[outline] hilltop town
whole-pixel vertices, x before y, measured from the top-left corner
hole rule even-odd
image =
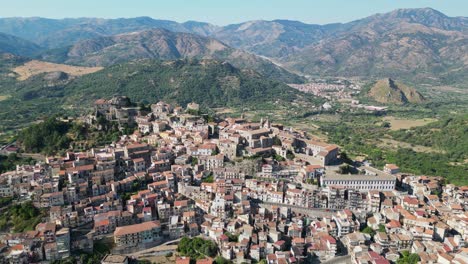
[[[163,102],[152,104],[147,110],[136,106],[126,97],[116,96],[110,99],[100,99],[95,102],[93,114],[81,118],[82,122],[103,131],[108,123],[117,124],[120,129],[134,128],[134,132],[122,136],[111,144],[78,151],[68,151],[63,155],[53,155],[35,164],[18,165],[16,169],[0,175],[0,197],[17,208],[13,215],[20,215],[27,204],[33,213],[28,218],[40,215],[30,230],[3,232],[0,238],[0,263],[25,263],[69,260],[85,252],[98,258],[101,263],[126,263],[159,257],[178,263],[260,263],[277,264],[310,263],[416,263],[468,263],[468,188],[445,183],[444,178],[409,174],[401,171],[397,164],[388,164],[381,168],[373,167],[371,163],[353,161],[341,153],[338,146],[319,140],[304,131],[274,123],[266,118],[254,123],[244,118],[215,118],[202,114],[199,104],[191,103],[184,108]],[[96,252],[96,245],[104,242],[112,244],[108,252]],[[2,212],[9,210],[4,203]]]

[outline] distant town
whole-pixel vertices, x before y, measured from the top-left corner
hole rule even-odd
[[[331,100],[332,99],[351,99],[353,95],[358,95],[361,91],[361,85],[357,83],[353,83],[347,80],[327,80],[317,79],[319,80],[311,79],[309,83],[303,84],[289,84],[291,87],[303,92],[310,93],[315,95],[321,97]]]
[[[191,263],[246,263],[288,264],[305,263],[354,263],[358,264],[413,263],[406,259],[416,258],[419,263],[468,263],[468,186],[461,187],[446,183],[444,178],[410,174],[400,170],[397,164],[387,164],[382,168],[376,168],[370,162],[352,160],[341,152],[339,146],[322,141],[304,131],[274,123],[266,118],[254,123],[242,117],[221,119],[210,117],[194,102],[184,108],[163,102],[154,103],[147,109],[136,106],[125,96],[115,96],[110,99],[99,99],[94,104],[93,114],[81,117],[80,121],[101,130],[106,122],[116,123],[120,128],[135,127],[135,133],[122,136],[112,144],[76,152],[70,150],[63,155],[48,156],[34,164],[17,165],[16,169],[0,175],[0,197],[17,206],[29,202],[45,214],[30,231],[0,234],[0,263],[58,263],[82,252],[94,254],[97,243],[112,245],[108,252],[97,255],[102,263],[127,263],[145,261],[156,263],[173,262],[180,264]],[[215,250],[208,250],[203,246],[195,247],[192,238],[215,245]],[[331,88],[322,84],[299,89],[314,90],[314,94]],[[3,152],[18,152],[18,147],[8,146]],[[345,84],[337,84],[331,89],[344,91]]]

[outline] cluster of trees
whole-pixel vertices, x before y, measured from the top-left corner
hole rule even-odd
[[[287,159],[289,160],[293,160],[295,158],[295,154],[290,150],[288,150],[286,156]]]
[[[193,259],[201,259],[207,257],[216,257],[218,250],[216,243],[210,240],[205,240],[199,237],[192,238],[184,237],[179,243],[177,250],[181,255],[189,257]]]
[[[1,155],[0,156],[0,173],[2,173],[8,171],[14,170],[18,164],[33,164],[36,162],[31,158],[22,158],[17,156],[16,154],[12,153],[7,156]]]
[[[448,117],[438,121],[429,124],[425,126],[408,129],[399,130],[391,132],[392,137],[397,140],[410,143],[434,148],[445,152],[449,159],[456,161],[463,161],[468,158],[468,152],[466,151],[468,148],[468,115],[461,115],[463,116]]]
[[[273,157],[274,160],[281,162],[287,160],[285,158],[277,154],[274,154]]]
[[[214,261],[215,264],[231,264],[234,263],[230,260],[228,260],[224,258],[221,256],[217,256]]]
[[[274,136],[273,139],[273,145],[278,146],[282,146],[282,144],[281,140],[278,136]]]
[[[363,233],[365,233],[370,235],[373,236],[377,233],[375,232],[382,232],[386,233],[386,231],[385,226],[381,224],[381,226],[380,224],[377,230],[372,229],[371,227],[367,226],[360,231]]]
[[[54,154],[73,147],[79,150],[79,147],[88,148],[109,144],[118,140],[121,135],[134,133],[135,127],[126,125],[120,130],[118,123],[108,121],[103,117],[98,117],[97,124],[101,129],[97,129],[86,124],[76,121],[65,122],[58,119],[57,116],[52,116],[37,124],[32,125],[24,129],[18,134],[17,141],[23,150],[27,152],[50,154]],[[4,162],[5,158],[0,157],[0,172],[4,167],[8,168],[16,162],[23,161],[18,159],[9,158]],[[25,163],[30,163],[27,159]],[[78,142],[81,144],[76,144]]]
[[[280,100],[291,101],[297,98],[297,91],[279,82],[264,78],[254,73],[242,71],[227,64],[214,61],[201,63],[196,60],[180,60],[170,63],[149,60],[136,63],[119,64],[109,67],[102,71],[79,78],[65,87],[65,95],[76,102],[92,99],[83,95],[92,94],[96,97],[103,97],[109,94],[121,94],[130,96],[132,100],[148,103],[158,100],[163,100],[175,102],[184,105],[194,101],[203,106],[213,107],[226,106],[255,105],[259,102]]]
[[[211,172],[208,176],[202,179],[202,182],[207,183],[213,183],[214,181],[214,176]]]
[[[61,150],[69,147],[71,140],[67,134],[70,129],[70,124],[65,122],[60,121],[55,117],[50,117],[43,122],[32,125],[19,133],[17,140],[24,150],[28,152],[51,154],[56,153]]]
[[[103,116],[97,116],[97,125],[100,126],[101,130],[91,132],[88,138],[93,140],[96,145],[102,145],[117,141],[121,135],[126,134],[132,134],[136,128],[127,126],[129,125],[124,125],[123,129],[119,131],[119,125],[117,122],[109,121]]]
[[[229,232],[225,232],[224,234],[229,238],[229,242],[238,242],[239,235],[236,235]]]
[[[468,168],[467,164],[461,165],[452,165],[451,161],[445,154],[439,153],[429,153],[417,152],[411,149],[401,148],[396,151],[387,151],[384,159],[390,163],[398,164],[401,169],[408,172],[421,175],[443,176],[450,183],[463,186],[468,184],[468,179],[466,176],[466,172]]]
[[[392,132],[387,129],[377,125],[381,119],[375,116],[367,114],[365,120],[359,113],[355,114],[343,114],[342,118],[344,122],[336,123],[325,123],[321,126],[321,130],[327,134],[329,141],[340,145],[346,153],[356,156],[366,156],[376,167],[382,167],[387,163],[395,163],[404,171],[417,174],[445,177],[448,181],[457,185],[468,185],[468,180],[465,175],[468,168],[468,164],[454,164],[457,162],[464,163],[460,160],[465,160],[467,157],[468,142],[467,115],[444,119],[439,122],[433,123],[417,128]],[[403,148],[393,149],[376,147],[376,143],[389,134],[397,140],[399,140],[409,143],[428,146],[438,148],[442,148],[442,152],[417,152],[409,148]],[[423,143],[426,139],[429,143]]]
[[[29,201],[24,203],[12,205],[8,207],[6,211],[0,215],[0,230],[5,231],[11,228],[15,232],[21,232],[31,230],[33,230],[37,224],[41,222],[43,215],[41,211],[37,208]]]
[[[357,174],[358,172],[354,167],[348,164],[344,164],[340,166],[339,167],[339,173],[344,174]]]
[[[414,253],[410,253],[409,251],[405,250],[401,252],[401,257],[397,260],[397,264],[417,264],[420,259],[418,254]]]

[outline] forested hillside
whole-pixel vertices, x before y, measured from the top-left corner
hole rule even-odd
[[[252,105],[260,102],[267,103],[277,101],[292,101],[302,96],[290,87],[282,83],[266,79],[254,71],[244,71],[234,67],[228,63],[211,60],[194,60],[158,61],[145,60],[112,66],[102,71],[79,78],[63,88],[64,100],[69,103],[84,102],[97,98],[108,97],[113,94],[128,95],[133,101],[152,102],[159,100],[165,100],[184,105],[193,101],[210,107]]]
[[[115,94],[128,96],[135,102],[153,103],[163,99],[183,106],[192,101],[207,107],[222,107],[226,106],[241,107],[256,107],[267,104],[286,103],[297,101],[309,103],[316,99],[311,95],[303,94],[280,82],[264,78],[255,71],[241,70],[228,63],[212,60],[187,60],[169,61],[141,60],[111,66],[98,72],[71,79],[50,81],[47,74],[39,74],[3,90],[9,96],[1,103],[7,107],[1,109],[0,118],[4,129],[12,128],[18,125],[16,121],[20,117],[23,121],[24,125],[36,119],[62,112],[71,113],[71,112],[82,113],[91,107],[94,100],[98,98],[108,98]]]
[[[445,117],[439,121],[415,128],[392,131],[384,126],[379,125],[380,117],[367,114],[359,115],[344,114],[339,125],[335,122],[323,122],[321,129],[326,132],[330,141],[340,145],[343,151],[355,157],[364,156],[377,167],[382,167],[387,163],[398,164],[402,171],[422,175],[443,176],[450,182],[460,185],[468,185],[466,174],[468,170],[467,156],[468,142],[468,115],[458,115],[454,117]],[[389,139],[395,142],[405,142],[407,147],[395,146],[387,147],[382,142]],[[424,146],[429,151],[422,151],[415,146]]]

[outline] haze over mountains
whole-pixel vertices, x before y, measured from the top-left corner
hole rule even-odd
[[[2,45],[1,51],[23,56],[35,56],[45,60],[83,65],[108,65],[134,59],[149,58],[166,59],[189,58],[210,58],[227,61],[236,66],[255,70],[267,77],[288,82],[301,82],[300,78],[281,69],[278,65],[299,74],[314,76],[332,76],[403,79],[414,83],[427,82],[439,84],[453,84],[468,83],[468,17],[450,17],[430,8],[417,9],[402,9],[383,14],[378,14],[352,22],[323,25],[306,24],[301,22],[284,20],[264,21],[253,21],[220,27],[206,23],[192,21],[181,23],[144,17],[121,19],[75,18],[77,19],[7,18],[0,19],[0,31],[17,37],[0,37],[12,43],[22,43],[22,45]],[[24,45],[31,45],[25,53]],[[276,65],[267,60],[275,61]]]
[[[8,53],[26,56],[33,56],[41,50],[40,46],[34,43],[9,34],[0,33],[0,53]]]

